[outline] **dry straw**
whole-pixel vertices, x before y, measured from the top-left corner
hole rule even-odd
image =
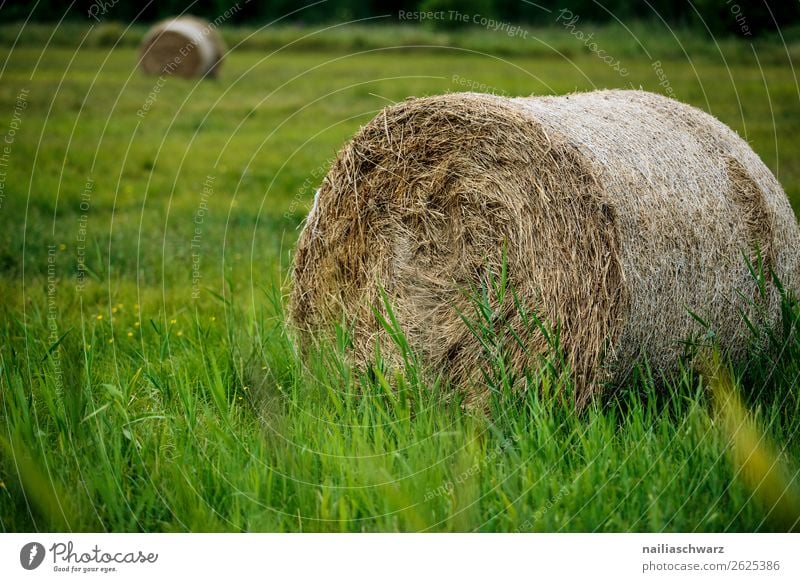
[[[192,16],[183,16],[162,21],[154,25],[148,32],[142,42],[140,49],[140,66],[145,73],[151,75],[171,74],[187,78],[207,76],[213,77],[217,76],[225,51],[225,46],[219,33],[213,25],[206,21]]]
[[[499,273],[505,247],[508,275],[518,295],[543,317],[561,327],[561,345],[575,379],[577,404],[581,406],[608,381],[621,381],[643,354],[657,373],[673,370],[685,348],[685,340],[704,331],[689,309],[713,326],[724,350],[734,356],[744,350],[750,335],[741,317],[762,310],[777,319],[780,297],[772,285],[761,299],[744,257],[754,258],[759,247],[765,264],[789,286],[798,283],[800,239],[795,216],[779,183],[749,146],[730,129],[705,112],[664,97],[641,91],[602,91],[556,97],[509,98],[469,93],[408,100],[385,109],[343,148],[323,182],[297,246],[290,317],[306,340],[346,316],[353,324],[355,362],[368,363],[379,339],[384,350],[389,346],[371,308],[380,304],[379,287],[384,287],[410,343],[429,368],[478,398],[485,391],[480,376],[487,355],[459,313],[472,313],[468,290],[485,283],[487,269]],[[548,348],[544,336],[524,325],[512,301],[505,301],[497,317],[509,329],[506,347],[515,370],[534,364]],[[511,340],[512,330],[524,338],[524,348]]]

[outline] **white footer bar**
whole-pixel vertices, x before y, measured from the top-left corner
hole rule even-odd
[[[286,534],[4,534],[0,536],[0,580],[47,580],[51,579],[135,581],[167,579],[180,580],[189,575],[225,581],[257,578],[270,580],[319,579],[326,582],[456,580],[531,580],[570,579],[613,580],[800,580],[800,536],[791,534]]]

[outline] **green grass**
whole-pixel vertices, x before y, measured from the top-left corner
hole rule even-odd
[[[744,477],[704,379],[689,369],[657,391],[645,368],[619,390],[578,416],[556,394],[569,394],[570,380],[548,359],[528,376],[532,389],[521,395],[509,394],[500,359],[489,363],[493,415],[466,412],[437,385],[423,378],[411,359],[404,371],[359,375],[343,362],[346,334],[307,358],[297,356],[285,330],[284,303],[293,246],[317,184],[338,148],[383,105],[409,96],[464,90],[454,75],[507,94],[558,93],[604,87],[660,88],[650,60],[635,50],[621,50],[631,38],[611,41],[631,75],[623,79],[592,55],[574,49],[566,59],[549,51],[503,50],[490,57],[458,49],[377,49],[410,41],[398,34],[442,35],[428,31],[374,32],[360,54],[340,41],[269,55],[256,43],[231,55],[218,82],[165,81],[144,118],[137,116],[157,81],[135,72],[136,53],[129,40],[112,52],[102,41],[77,50],[84,28],[60,30],[42,57],[42,43],[26,42],[12,51],[0,86],[0,127],[6,130],[20,89],[28,89],[27,104],[12,146],[0,210],[0,520],[2,530],[256,531],[759,531],[791,528],[779,515],[786,505]],[[653,59],[660,59],[677,97],[709,111],[742,133],[781,180],[796,210],[800,207],[800,106],[786,55],[770,44],[757,62],[749,45],[725,40],[726,64],[711,42],[694,40],[693,61],[682,58],[671,37],[663,33],[642,37]],[[800,455],[797,375],[800,371],[798,337],[786,330],[734,369],[736,383],[759,428],[774,445],[784,481],[796,489]],[[793,326],[799,309],[787,299],[784,322]],[[80,289],[79,256],[85,256],[86,274]],[[89,180],[89,207],[80,207]],[[5,44],[14,25],[0,29]],[[468,43],[495,42],[487,34]],[[564,32],[546,31],[562,44]],[[200,203],[208,206],[198,225]]]
[[[556,13],[553,17],[553,25],[544,27],[521,25],[510,35],[500,30],[494,32],[474,23],[458,24],[445,30],[426,25],[418,26],[397,21],[394,14],[374,19],[367,23],[333,22],[312,27],[279,23],[234,27],[221,25],[219,29],[227,45],[239,51],[270,52],[283,49],[295,52],[346,51],[350,52],[389,47],[414,46],[418,50],[436,51],[446,47],[501,56],[551,57],[555,52],[570,58],[590,52],[580,37],[565,33]],[[751,44],[730,36],[712,37],[700,30],[676,26],[667,29],[657,22],[637,21],[621,23],[599,24],[580,21],[575,30],[590,34],[613,56],[641,58],[657,52],[658,58],[717,57],[722,53],[728,61],[739,62],[752,60]],[[41,47],[49,42],[53,46],[74,48],[82,41],[85,47],[138,47],[149,26],[145,24],[129,24],[104,20],[87,29],[86,23],[66,21],[56,28],[49,24],[19,22],[0,25],[0,44]],[[788,55],[795,61],[800,57],[800,27],[792,27],[753,40],[762,62],[785,63]]]

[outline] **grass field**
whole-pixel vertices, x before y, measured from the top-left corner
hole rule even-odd
[[[569,380],[544,370],[536,376],[541,389],[522,396],[496,393],[491,417],[465,412],[408,369],[404,379],[366,381],[343,363],[338,344],[300,361],[286,335],[283,309],[294,242],[317,185],[338,148],[382,107],[406,97],[470,89],[520,95],[631,86],[665,92],[709,111],[744,135],[783,184],[796,211],[800,206],[800,93],[786,53],[772,45],[762,59],[745,43],[704,41],[702,55],[689,61],[666,33],[641,38],[651,56],[622,48],[632,41],[611,40],[629,74],[624,77],[588,51],[478,54],[467,48],[385,49],[368,43],[361,53],[334,45],[270,53],[252,48],[232,53],[217,81],[145,78],[135,71],[135,47],[81,46],[81,29],[47,49],[24,42],[9,53],[0,84],[0,126],[6,133],[0,218],[0,522],[2,530],[215,531],[757,531],[797,527],[792,513],[800,472],[799,342],[788,330],[732,370],[767,454],[760,473],[738,453],[724,408],[714,409],[707,379],[689,369],[657,393],[646,371],[580,416],[551,394],[569,390]],[[800,311],[787,300],[784,323],[792,325]],[[4,28],[0,37],[9,48],[16,29]]]

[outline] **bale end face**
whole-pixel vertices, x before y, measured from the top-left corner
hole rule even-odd
[[[463,317],[474,316],[473,295],[506,267],[513,288],[540,317],[562,324],[561,343],[574,356],[570,362],[583,386],[582,400],[598,386],[595,375],[625,301],[612,208],[606,204],[584,161],[569,147],[554,146],[539,124],[506,102],[486,97],[444,97],[410,101],[388,109],[361,131],[340,155],[321,187],[318,206],[298,244],[291,316],[297,327],[312,335],[334,321],[354,320],[354,357],[361,364],[369,363],[377,340],[381,340],[386,354],[391,346],[371,308],[380,306],[379,289],[384,288],[410,342],[430,369],[443,371],[452,383],[467,388],[468,399],[482,399],[482,361],[493,356],[481,348]],[[507,357],[519,371],[549,349],[547,337],[520,313],[509,296],[502,304],[493,296],[492,307],[505,330]]]

